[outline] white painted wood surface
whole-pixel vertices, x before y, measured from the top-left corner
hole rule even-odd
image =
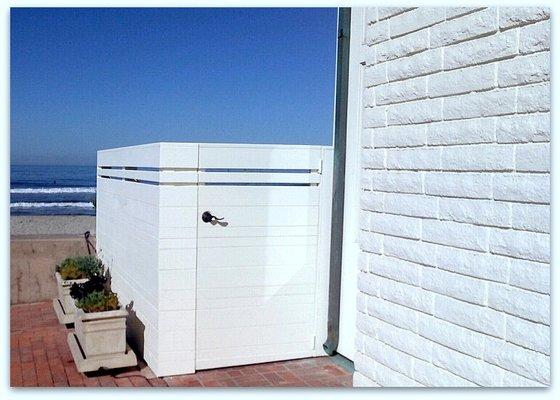
[[[131,304],[133,318],[129,320],[130,341],[135,345],[158,376],[190,373],[200,369],[321,355],[326,333],[332,175],[332,147],[296,146],[158,143],[98,152],[97,246],[100,256],[111,270],[113,287],[124,304]],[[220,224],[202,223],[201,216],[204,210],[224,219]]]

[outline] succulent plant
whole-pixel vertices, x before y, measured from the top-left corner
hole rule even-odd
[[[75,264],[75,259],[73,258],[65,258],[61,263],[56,265],[56,272],[60,272],[61,269],[69,265],[74,264]]]
[[[86,278],[87,276],[81,269],[78,264],[74,258],[66,258],[61,264],[57,266],[56,270],[60,273],[62,280],[73,280]]]
[[[113,292],[103,290],[105,291],[94,291],[88,294],[82,299],[76,301],[76,306],[81,309],[86,313],[97,312],[110,311],[119,309],[119,305],[118,296]]]
[[[95,256],[89,255],[87,256],[80,256],[75,259],[77,264],[79,268],[87,277],[92,278],[90,277],[101,275],[103,272],[103,265],[102,261]]]
[[[56,267],[56,272],[59,272],[63,280],[72,280],[88,278],[103,275],[104,271],[103,265],[101,260],[94,256],[89,255],[87,256],[82,256],[71,258],[67,258],[58,265]]]

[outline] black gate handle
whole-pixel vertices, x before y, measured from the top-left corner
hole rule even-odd
[[[202,221],[206,223],[223,220],[225,218],[218,218],[212,215],[209,211],[205,211],[202,215]]]

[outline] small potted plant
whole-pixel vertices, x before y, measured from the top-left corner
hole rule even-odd
[[[70,289],[73,284],[83,283],[92,277],[103,273],[103,265],[101,261],[94,256],[80,256],[82,257],[68,258],[66,259],[56,267],[55,277],[57,282],[58,297],[53,300],[53,305],[60,323],[65,324],[73,323],[76,307],[73,300],[70,295]]]
[[[126,341],[126,319],[128,315],[128,311],[120,305],[117,294],[113,293],[107,286],[107,281],[104,276],[95,276],[87,282],[73,285],[71,289],[71,295],[75,298],[77,309],[74,321],[75,331],[68,334],[68,342],[76,364],[80,372],[94,371],[100,368],[118,368],[136,365],[137,361],[135,354],[128,347]]]

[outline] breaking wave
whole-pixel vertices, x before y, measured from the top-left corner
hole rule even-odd
[[[28,194],[39,193],[43,194],[52,193],[96,193],[96,187],[55,187],[53,188],[14,188],[10,190],[10,194]]]
[[[18,202],[10,204],[10,208],[42,208],[63,207],[86,208],[94,208],[93,203],[89,202]]]

